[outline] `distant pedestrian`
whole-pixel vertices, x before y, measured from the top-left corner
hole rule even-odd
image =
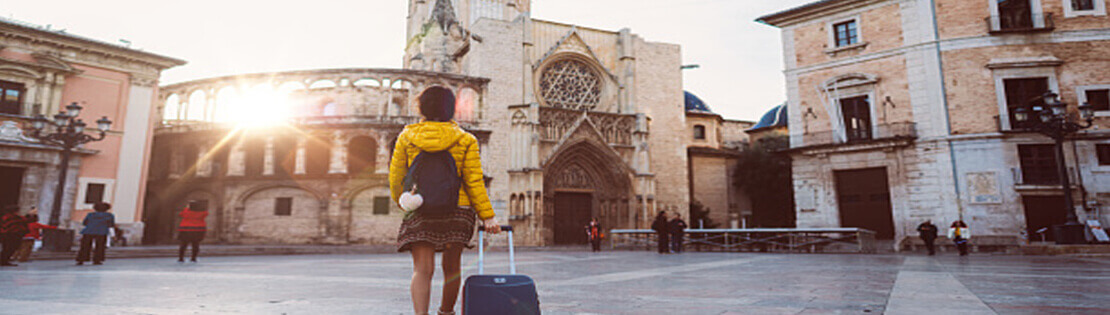
[[[658,251],[661,254],[669,253],[670,241],[669,242],[670,230],[670,225],[665,211],[659,211],[652,225],[652,229],[657,233]]]
[[[603,231],[599,222],[597,218],[593,218],[590,222],[586,227],[586,232],[590,243],[591,243],[593,252],[599,252],[602,239],[604,236]]]
[[[24,235],[20,249],[16,256],[19,262],[27,262],[30,260],[30,256],[34,250],[36,241],[41,241],[41,231],[44,229],[57,229],[57,227],[55,226],[43,224],[38,222],[39,220],[38,214],[33,212],[25,217],[28,224],[28,232]]]
[[[178,229],[178,236],[180,244],[179,249],[179,257],[178,262],[184,262],[185,251],[188,246],[192,245],[191,262],[197,262],[197,258],[200,248],[200,243],[204,239],[206,232],[206,222],[205,220],[209,213],[205,209],[196,210],[192,210],[195,206],[195,202],[191,202],[178,214],[182,219]]]
[[[938,229],[930,220],[926,220],[924,223],[920,224],[917,228],[920,237],[923,241],[927,249],[930,256],[935,255],[935,249],[934,242],[937,237]]]
[[[27,232],[27,223],[26,218],[18,214],[18,206],[12,205],[0,209],[0,247],[0,266],[18,266],[10,262],[10,260],[21,244],[21,239]]]
[[[672,253],[679,253],[683,252],[684,239],[685,231],[687,227],[687,223],[682,219],[681,214],[675,213],[673,217],[668,224],[671,235],[671,249]]]
[[[956,220],[951,225],[947,236],[954,242],[958,249],[960,257],[968,255],[968,244],[971,234],[967,224],[961,220]]]
[[[109,229],[115,227],[115,216],[107,211],[112,207],[107,203],[101,202],[94,205],[95,212],[88,213],[83,221],[84,228],[81,232],[82,236],[80,246],[76,260],[76,265],[83,265],[85,261],[89,261],[91,250],[92,254],[92,261],[94,265],[101,265],[105,259],[105,252]]]

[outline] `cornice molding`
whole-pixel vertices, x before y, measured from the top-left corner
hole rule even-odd
[[[77,56],[86,55],[100,55],[100,59],[117,59],[122,63],[139,64],[156,69],[158,71],[186,64],[184,60],[154,54],[107,43],[74,35],[44,30],[8,23],[0,20],[0,41],[7,42],[0,45],[7,46],[17,46],[12,44],[26,43],[22,45],[17,45],[32,51],[51,51],[68,50]],[[62,57],[76,57],[63,55]]]

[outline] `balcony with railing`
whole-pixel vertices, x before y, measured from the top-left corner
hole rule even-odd
[[[895,122],[875,125],[868,129],[858,129],[843,131],[831,130],[827,131],[809,132],[804,133],[802,139],[804,145],[795,148],[806,148],[836,146],[864,144],[869,144],[904,141],[909,141],[917,138],[916,128],[916,124],[912,122]]]
[[[1049,190],[1056,191],[1062,188],[1058,169],[1054,167],[1035,167],[1026,166],[1010,168],[1015,190],[1022,191],[1034,191]],[[1069,166],[1067,173],[1070,182],[1074,187],[1078,180],[1078,175],[1075,168]]]
[[[1005,12],[985,18],[985,22],[991,35],[1013,34],[1020,33],[1028,33],[1049,32],[1053,31],[1055,27],[1052,13],[1035,14],[1019,11],[1013,12]]]

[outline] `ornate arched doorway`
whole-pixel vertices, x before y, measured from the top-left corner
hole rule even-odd
[[[597,217],[604,228],[619,228],[628,225],[629,201],[633,195],[631,184],[631,170],[618,155],[609,148],[588,140],[583,140],[575,143],[566,144],[544,168],[544,212],[542,222],[545,243],[558,245],[569,244],[585,244],[587,241],[584,229],[591,217]]]

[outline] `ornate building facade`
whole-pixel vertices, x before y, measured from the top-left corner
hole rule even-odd
[[[217,215],[210,216],[212,239],[229,242],[310,243],[391,243],[402,214],[388,198],[387,165],[393,142],[404,125],[419,120],[415,96],[427,86],[440,85],[454,89],[459,97],[457,117],[463,127],[479,136],[490,198],[501,221],[514,225],[523,244],[544,245],[585,243],[582,227],[595,216],[608,228],[646,228],[657,210],[675,211],[687,217],[692,191],[689,167],[688,147],[693,144],[683,100],[680,46],[646,41],[627,29],[608,31],[531,18],[529,0],[410,0],[404,70],[344,69],[255,74],[206,79],[167,86],[161,90],[163,123],[156,131],[155,156],[146,211],[151,243],[170,240],[177,211],[189,200],[204,200]],[[232,106],[254,92],[258,95],[281,94],[294,118],[284,127],[253,129],[222,122],[260,113],[238,111]],[[727,129],[741,139],[743,126]]]
[[[118,225],[131,237],[139,240],[142,231],[141,210],[146,171],[157,97],[157,83],[162,70],[182,65],[184,61],[68,33],[64,31],[0,17],[0,206],[18,205],[23,212],[37,207],[42,222],[47,223],[55,204],[54,197],[61,193],[60,226],[69,229],[78,228],[83,217],[98,202],[112,203]],[[24,132],[31,129],[31,122],[36,115],[51,117],[72,103],[78,103],[84,107],[79,117],[91,125],[94,120],[105,117],[113,122],[103,141],[89,143],[76,149],[68,165],[64,191],[57,191],[62,163],[61,148],[41,141]],[[52,132],[54,127],[47,127],[45,131]]]
[[[1041,238],[1035,233],[1063,221],[1068,210],[1083,220],[1110,220],[1103,211],[1110,202],[1110,144],[1106,128],[1110,126],[1108,96],[1110,31],[1105,0],[944,0],[928,1],[832,0],[817,2],[761,17],[758,21],[781,28],[788,90],[789,129],[798,227],[862,227],[877,231],[879,239],[890,239],[895,247],[915,241],[915,226],[928,219],[944,225],[960,218],[969,224],[974,234],[973,245],[1010,247]],[[1067,143],[1064,157],[1073,180],[1076,204],[1065,205],[1051,139],[1018,127],[1013,114],[1047,91],[1058,93],[1074,116],[1077,104],[1089,103],[1096,108],[1095,128],[1081,132]]]

